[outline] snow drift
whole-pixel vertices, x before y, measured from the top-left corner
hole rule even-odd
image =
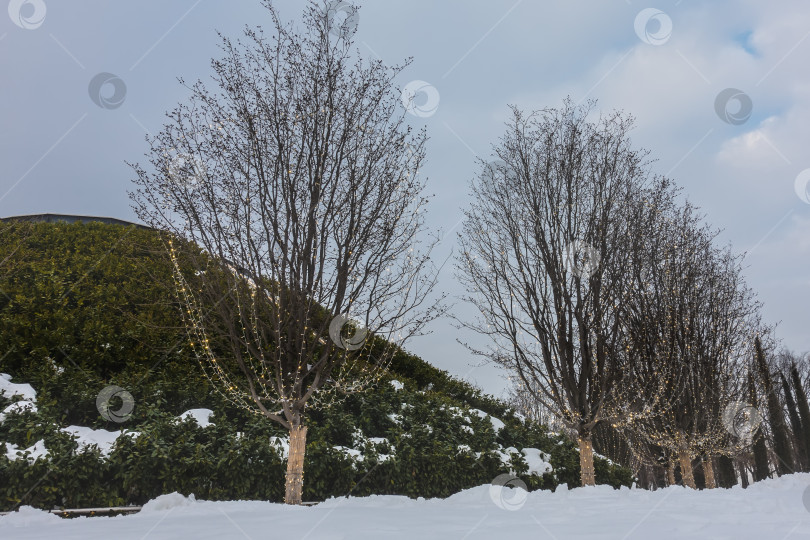
[[[141,512],[130,516],[64,519],[28,507],[0,519],[0,537],[7,539],[58,538],[68,540],[91,538],[133,539],[146,537],[151,540],[185,538],[304,538],[308,540],[343,539],[443,539],[447,538],[486,539],[653,539],[660,540],[694,538],[753,539],[805,538],[810,532],[810,474],[796,474],[754,484],[746,490],[740,488],[694,491],[675,486],[654,492],[624,488],[618,491],[606,486],[526,493],[517,489],[493,489],[488,485],[466,490],[443,500],[408,499],[397,495],[331,499],[314,507],[294,507],[257,501],[209,502],[174,494],[162,496],[147,504]]]

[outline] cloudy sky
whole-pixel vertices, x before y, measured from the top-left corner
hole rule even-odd
[[[636,0],[550,1],[528,0],[366,0],[359,13],[356,41],[360,54],[396,64],[408,56],[415,59],[398,81],[402,88],[422,88],[409,120],[415,126],[427,126],[430,137],[425,174],[434,197],[428,224],[447,235],[436,256],[443,260],[453,250],[469,181],[478,169],[476,158],[491,160],[491,146],[502,132],[510,103],[528,110],[559,105],[567,95],[575,101],[596,98],[600,109],[622,109],[636,116],[633,142],[652,151],[655,172],[673,177],[737,251],[746,253],[748,283],[760,294],[766,321],[779,324],[777,334],[789,349],[809,351],[808,315],[810,311],[810,192],[810,4],[805,1],[711,1],[662,0],[653,4]],[[133,175],[124,162],[143,160],[146,134],[160,129],[164,112],[188,95],[175,79],[208,78],[210,59],[218,54],[216,30],[235,37],[245,24],[270,26],[267,14],[257,0],[174,0],[102,1],[6,0],[9,15],[0,12],[0,216],[50,212],[134,218],[127,195]],[[507,384],[497,368],[481,365],[456,340],[477,340],[445,320],[434,323],[432,335],[409,341],[409,348],[437,366],[499,395]],[[285,19],[301,18],[302,1],[279,0],[275,4]],[[448,264],[441,274],[440,287],[452,295],[461,294]],[[454,311],[466,317],[470,310],[460,305]]]

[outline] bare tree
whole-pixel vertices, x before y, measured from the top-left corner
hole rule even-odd
[[[535,398],[539,390],[533,388],[529,388],[522,380],[516,379],[508,390],[506,401],[513,409],[531,421],[544,425],[552,431],[561,431],[565,427],[559,423],[559,418],[540,401]]]
[[[626,362],[622,313],[628,297],[628,276],[641,259],[637,256],[643,232],[655,226],[659,205],[669,190],[667,181],[650,177],[644,151],[633,149],[628,136],[633,120],[617,112],[588,122],[593,103],[580,107],[567,100],[563,107],[525,114],[515,108],[505,134],[494,150],[499,161],[485,167],[472,186],[473,205],[467,210],[461,238],[459,277],[469,293],[467,299],[478,308],[482,317],[465,325],[493,339],[491,347],[471,350],[506,367],[575,433],[580,447],[582,485],[594,485],[592,432],[603,421],[614,423],[625,421],[623,392]]]
[[[441,301],[427,302],[437,276],[428,256],[436,240],[426,237],[424,182],[418,172],[424,158],[425,132],[411,133],[392,79],[403,69],[361,60],[353,50],[351,28],[333,26],[328,6],[311,2],[305,11],[303,32],[281,22],[269,1],[265,2],[274,26],[269,38],[262,29],[246,29],[244,42],[222,38],[223,58],[212,62],[217,89],[209,91],[201,81],[188,86],[191,98],[168,114],[169,122],[151,142],[150,170],[134,165],[137,189],[132,195],[136,212],[144,222],[172,233],[171,250],[176,261],[185,256],[198,263],[195,274],[174,272],[191,341],[206,372],[231,400],[286,427],[290,433],[285,499],[290,504],[301,503],[306,435],[305,408],[327,404],[337,395],[356,390],[378,378],[395,346],[421,331],[442,310]],[[200,245],[202,255],[180,247]]]
[[[646,249],[650,262],[633,280],[635,290],[629,305],[628,326],[633,383],[638,401],[648,414],[637,416],[631,427],[654,445],[667,449],[679,462],[684,485],[695,488],[692,466],[695,457],[705,454],[702,461],[707,487],[714,487],[712,456],[730,451],[734,425],[729,425],[728,412],[739,413],[736,402],[742,401],[747,356],[751,349],[751,338],[756,328],[758,305],[741,278],[740,258],[714,245],[717,233],[702,223],[702,218],[689,203],[669,210],[657,234],[647,236],[648,244]]]

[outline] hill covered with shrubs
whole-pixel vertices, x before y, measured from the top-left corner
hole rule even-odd
[[[157,231],[109,224],[0,223],[0,374],[0,465],[0,511],[26,504],[43,508],[140,504],[160,494],[175,491],[210,500],[249,499],[282,501],[286,451],[284,429],[225,400],[205,377],[192,353],[171,288],[171,269]],[[578,485],[579,459],[575,445],[566,437],[522,418],[502,403],[406,351],[398,349],[383,380],[361,393],[349,395],[331,407],[310,410],[303,500],[314,501],[342,495],[400,494],[412,497],[444,497],[470,487],[491,482],[498,474],[513,473],[531,489],[552,489],[561,484]],[[99,393],[113,385],[131,394],[134,407],[122,422],[105,419],[98,406]],[[630,485],[630,471],[596,458],[597,484]],[[121,408],[115,397],[109,408]]]

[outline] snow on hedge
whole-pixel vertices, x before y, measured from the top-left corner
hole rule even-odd
[[[18,414],[27,411],[35,413],[37,412],[37,407],[33,401],[23,400],[14,402],[4,408],[2,412],[0,412],[0,425],[4,422],[5,418],[10,414]]]
[[[108,457],[118,437],[123,436],[137,437],[140,433],[135,431],[116,432],[80,426],[69,426],[60,430],[74,436],[78,444],[77,453],[96,445],[103,457]],[[6,455],[9,460],[15,461],[23,458],[24,453],[29,453],[28,461],[32,462],[38,459],[47,457],[49,453],[42,439],[27,449],[22,449],[11,443],[0,443],[6,445]]]
[[[36,404],[36,392],[30,384],[24,383],[14,383],[10,382],[12,377],[8,374],[0,373],[0,396],[4,396],[7,398],[11,398],[15,396],[20,396],[25,400]]]
[[[478,416],[483,419],[489,418],[495,432],[499,432],[506,425],[502,421],[489,415],[489,414],[479,409],[470,409],[470,411]]]
[[[549,462],[551,456],[535,448],[523,448],[521,451],[529,468],[528,473],[531,474],[541,475],[548,472],[552,472],[553,468]]]
[[[512,454],[519,454],[520,452],[514,447],[509,447],[504,449],[502,448],[499,450],[495,450],[495,452],[498,456],[501,462],[506,465],[509,465],[512,459]]]
[[[352,440],[353,448],[337,445],[332,447],[341,452],[351,459],[356,462],[363,462],[366,458],[364,451],[368,446],[372,447],[377,457],[377,462],[386,462],[394,457],[394,447],[389,443],[388,439],[381,437],[367,437],[359,428],[355,428],[352,434]],[[381,452],[383,449],[392,451],[390,454]]]
[[[335,445],[333,448],[345,454],[349,457],[355,460],[360,461],[364,461],[364,456],[361,451],[357,450],[357,449],[345,447],[346,446]]]
[[[274,447],[281,457],[283,459],[287,459],[289,452],[289,437],[281,437],[271,436],[270,439],[270,444]]]
[[[60,431],[73,435],[77,439],[79,453],[86,448],[96,445],[104,457],[109,456],[116,440],[121,436],[137,437],[140,432],[132,431],[110,431],[102,429],[93,429],[88,427],[78,426],[70,426],[63,428]]]
[[[12,443],[5,443],[6,447],[6,457],[11,461],[22,459],[25,454],[28,454],[27,459],[30,462],[34,462],[40,458],[44,458],[48,456],[48,452],[43,440],[39,440],[30,447],[25,449],[21,449]]]
[[[454,406],[442,406],[441,409],[445,409],[451,412],[453,416],[458,417],[470,422],[469,414],[473,414],[484,420],[489,419],[496,434],[505,427],[505,423],[499,419],[492,416],[482,410],[474,408],[467,410]],[[472,432],[471,428],[468,426],[461,426],[465,431]]]
[[[0,424],[4,421],[9,414],[19,414],[27,411],[34,413],[38,412],[36,405],[36,392],[30,384],[12,383],[10,375],[4,373],[0,375],[0,395],[10,398],[20,397],[24,399],[11,403],[0,412]],[[137,436],[139,432],[129,431],[131,432],[110,431],[80,426],[69,426],[60,430],[61,431],[73,435],[77,440],[79,452],[93,445],[97,445],[103,456],[108,456],[111,451],[115,441],[120,435]],[[30,447],[22,449],[11,443],[4,443],[0,440],[0,445],[5,444],[6,448],[6,455],[9,460],[15,461],[22,458],[25,453],[29,453],[28,460],[33,461],[48,456],[48,451],[42,439]]]

